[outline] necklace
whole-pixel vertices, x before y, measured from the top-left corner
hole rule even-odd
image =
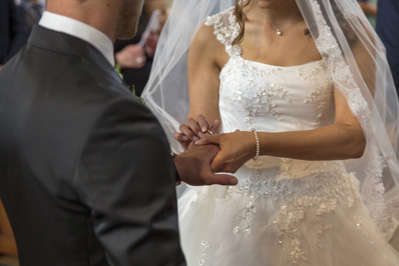
[[[278,36],[282,36],[283,34],[283,32],[278,28],[274,25],[269,22],[268,22],[271,27],[275,30],[276,30],[276,32]]]
[[[275,30],[277,35],[279,36],[283,36],[283,31],[279,28],[275,26],[275,25],[271,23],[267,20],[268,24]],[[310,32],[308,28],[307,27],[304,31],[304,35],[306,35],[310,34]],[[296,23],[291,27],[293,27],[298,23]]]
[[[278,28],[269,22],[268,22],[271,27],[275,30],[277,35],[279,36],[283,36],[283,31],[282,31]],[[310,32],[308,28],[307,27],[304,31],[304,35],[306,35],[310,34]]]

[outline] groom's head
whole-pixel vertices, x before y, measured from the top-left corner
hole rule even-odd
[[[136,34],[139,18],[141,14],[144,0],[122,0],[122,5],[120,10],[118,13],[118,22],[116,30],[116,35],[118,39],[131,39]]]
[[[138,21],[140,16],[144,0],[47,0],[47,10],[58,14],[70,17],[92,26],[103,32],[113,40],[118,39],[125,39],[132,38],[136,33]]]

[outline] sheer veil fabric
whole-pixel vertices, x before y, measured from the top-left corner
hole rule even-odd
[[[359,119],[367,140],[366,153],[359,159],[345,161],[348,172],[353,172],[360,181],[362,198],[380,234],[389,239],[397,227],[399,204],[399,166],[397,158],[399,150],[397,145],[399,124],[397,96],[386,58],[385,49],[355,0],[297,0],[297,4],[320,53],[327,64],[328,71],[334,84],[344,95],[352,112]],[[181,147],[173,138],[173,132],[178,131],[180,124],[185,123],[189,109],[187,77],[187,56],[190,45],[197,31],[207,17],[216,14],[233,6],[235,1],[229,0],[205,0],[197,1],[175,0],[170,15],[160,39],[150,79],[143,94],[148,106],[156,115],[165,129],[174,152],[182,152]]]

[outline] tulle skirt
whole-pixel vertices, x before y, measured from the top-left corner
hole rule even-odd
[[[232,187],[215,186],[196,188],[189,188],[179,200],[179,214],[182,245],[188,265],[240,266],[249,265],[253,266],[262,265],[272,266],[289,265],[333,266],[399,266],[399,255],[376,231],[359,195],[359,185],[355,176],[346,172],[341,162],[308,162],[281,158],[279,162],[260,169],[253,165],[244,166],[235,174],[239,179],[239,185]]]

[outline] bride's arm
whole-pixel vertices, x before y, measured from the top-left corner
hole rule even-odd
[[[215,38],[213,27],[202,26],[198,32],[191,45],[188,58],[188,79],[190,103],[190,112],[188,117],[195,117],[200,114],[204,115],[209,121],[220,120],[219,107],[218,103],[219,99],[219,78],[220,68],[217,55],[219,53],[225,53],[223,45]]]
[[[348,159],[361,157],[365,149],[366,141],[360,124],[358,120],[351,112],[348,106],[345,98],[338,89],[334,89],[335,109],[335,122],[331,125],[313,130],[275,133],[262,132],[258,132],[260,144],[260,155],[265,155],[307,160],[331,160]],[[219,144],[221,147],[221,151],[215,158],[213,162],[213,169],[219,171],[235,172],[241,165],[255,156],[256,152],[256,142],[253,132],[233,132],[235,133],[222,134],[215,136],[205,136],[196,144]]]
[[[188,57],[188,78],[190,105],[190,111],[186,125],[181,125],[180,128],[181,133],[176,132],[174,136],[182,145],[185,149],[193,140],[197,140],[209,129],[215,132],[219,130],[219,125],[220,117],[218,101],[219,101],[219,81],[220,65],[222,60],[226,60],[227,53],[225,52],[224,47],[215,37],[213,27],[203,25],[196,35],[191,45]],[[200,119],[202,114],[209,122],[204,119]]]

